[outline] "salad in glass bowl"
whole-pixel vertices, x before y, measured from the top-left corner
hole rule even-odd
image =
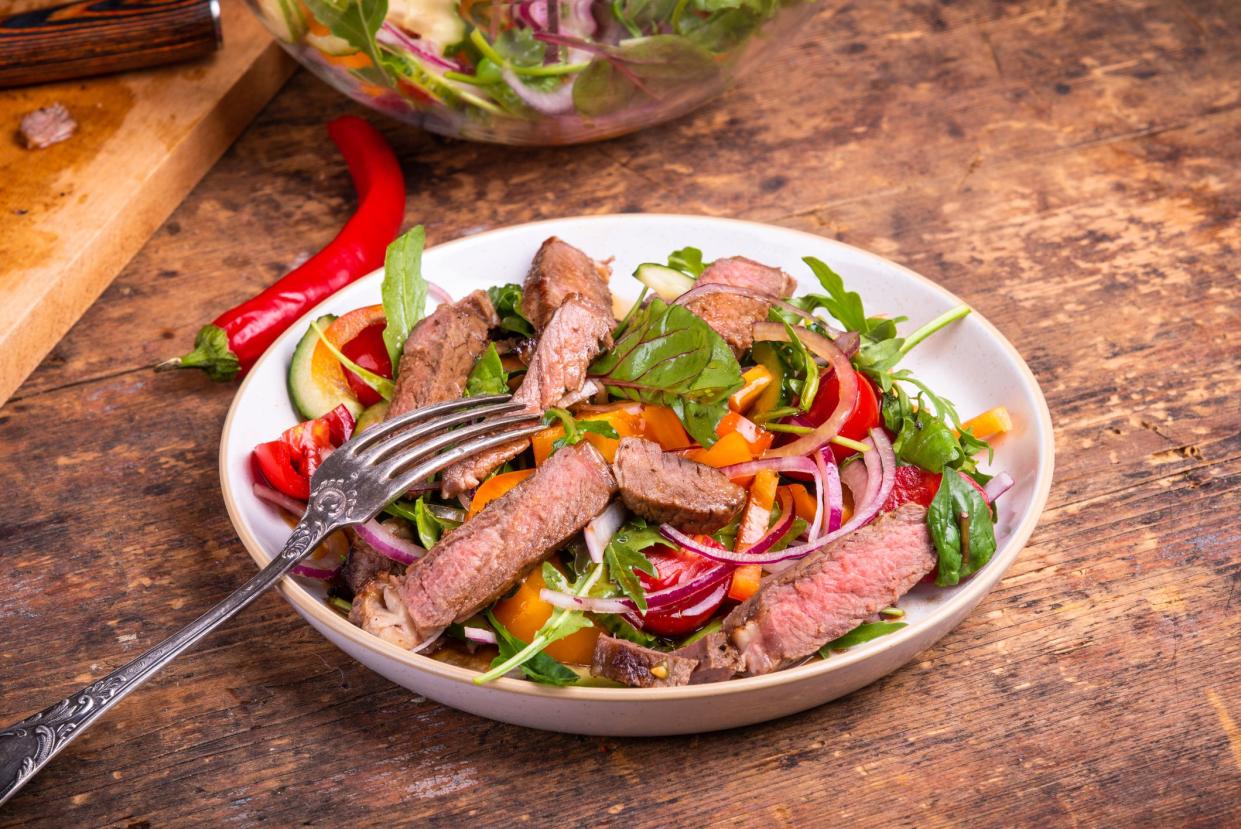
[[[312,71],[349,96],[373,108],[440,134],[513,145],[562,145],[612,137],[680,115],[716,96],[746,60],[774,47],[784,32],[814,11],[814,3],[795,0],[409,0],[247,0],[285,48]]]

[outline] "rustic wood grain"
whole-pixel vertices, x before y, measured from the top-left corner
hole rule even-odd
[[[240,0],[223,0],[221,12],[226,44],[211,57],[185,65],[8,90],[0,96],[0,224],[0,379],[0,402],[5,400],[127,263],[293,71],[294,65]],[[27,150],[17,136],[23,115],[56,102],[63,103],[80,127],[70,139],[41,150]],[[9,0],[4,10],[22,11],[45,3],[40,0]]]
[[[434,243],[508,223],[559,215],[619,211],[701,212],[772,221],[872,248],[941,281],[991,318],[1026,356],[1047,394],[1056,428],[1057,476],[1048,509],[1028,548],[976,613],[912,664],[846,699],[772,724],[684,739],[608,740],[539,733],[478,719],[421,699],[371,674],[315,635],[279,598],[269,595],[98,724],[0,813],[0,826],[374,825],[859,826],[1223,826],[1241,823],[1241,644],[1237,590],[1241,539],[1241,91],[1241,7],[1230,0],[848,4],[818,17],[788,48],[719,103],[668,126],[594,147],[526,152],[461,144],[385,124],[410,179],[409,219],[426,221]],[[0,440],[11,459],[0,466],[0,553],[11,588],[0,606],[0,722],[27,714],[156,642],[246,577],[252,569],[224,514],[215,473],[216,440],[233,390],[190,375],[154,376],[144,367],[188,344],[197,326],[328,240],[352,203],[348,178],[322,130],[324,118],[351,107],[305,74],[296,77],[0,412]]]

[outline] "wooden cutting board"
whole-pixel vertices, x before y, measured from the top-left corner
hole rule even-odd
[[[223,47],[208,59],[175,66],[0,92],[0,404],[7,400],[25,378],[103,290],[290,75],[295,65],[240,0],[222,0]],[[24,150],[16,133],[23,114],[56,101],[64,103],[79,125],[77,133],[67,141],[42,150]],[[47,5],[47,0],[22,0],[5,6],[5,12]]]

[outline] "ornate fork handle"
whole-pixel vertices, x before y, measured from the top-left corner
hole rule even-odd
[[[0,731],[0,801],[1,805],[92,722],[175,658],[245,607],[285,575],[332,531],[344,524],[340,489],[318,494],[289,538],[280,555],[224,600],[189,625],[132,661],[86,687],[22,721]]]

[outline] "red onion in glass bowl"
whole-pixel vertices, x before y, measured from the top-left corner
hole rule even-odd
[[[798,0],[775,0],[758,6],[643,0],[387,0],[386,5],[376,0],[247,0],[252,9],[289,53],[322,79],[354,99],[378,111],[443,135],[511,145],[564,145],[609,138],[677,117],[715,98],[746,65],[768,60],[819,5]]]

